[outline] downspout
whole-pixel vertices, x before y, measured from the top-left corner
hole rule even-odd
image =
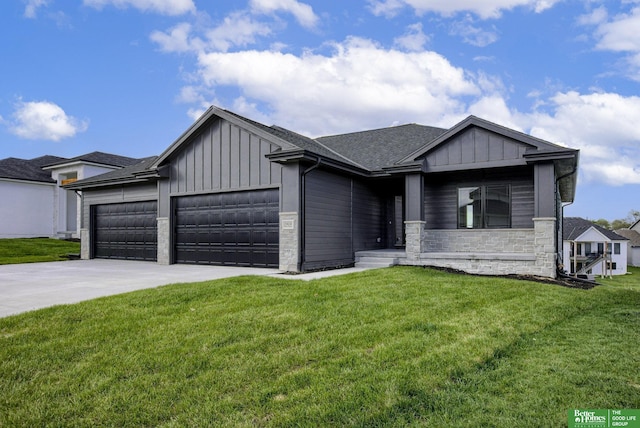
[[[300,200],[301,211],[299,220],[300,228],[300,270],[304,272],[304,265],[306,261],[305,248],[305,231],[306,223],[305,219],[306,215],[306,202],[305,198],[306,182],[306,175],[320,166],[321,162],[321,157],[316,157],[316,163],[303,171],[301,175]]]
[[[559,204],[555,203],[556,217],[557,221],[556,228],[556,237],[555,241],[556,249],[556,254],[562,254],[562,261],[563,267],[565,262],[563,255],[558,248],[559,243],[558,240],[559,231],[561,226],[559,221],[563,220],[564,214],[564,208],[570,205],[574,202],[569,202],[564,205],[560,204],[559,213],[558,208]],[[570,172],[563,175],[559,177],[555,180],[555,191],[559,193],[559,189],[558,184],[560,180],[576,173],[578,168],[577,167],[577,163]],[[560,268],[558,263],[556,263],[556,272],[560,275],[564,275]],[[564,242],[561,238],[559,242]],[[574,251],[574,258],[576,255]]]

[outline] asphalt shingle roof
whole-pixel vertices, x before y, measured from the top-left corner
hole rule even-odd
[[[618,234],[615,232],[604,228],[588,220],[578,217],[565,217],[563,220],[563,240],[568,241],[574,240],[590,228],[593,227],[608,238],[612,240],[627,240],[627,238]]]
[[[614,232],[630,240],[631,246],[634,247],[640,247],[640,232],[636,231],[637,230],[625,229],[619,229]]]
[[[41,168],[50,163],[59,161],[65,159],[59,157],[47,155],[38,158],[30,159],[8,158],[0,160],[0,178],[20,180],[49,183],[54,183],[50,171],[45,171]]]
[[[120,167],[124,167],[137,164],[141,159],[122,156],[96,151],[68,159],[60,159],[44,166],[53,166],[75,162],[81,161],[86,162],[96,163],[104,165]]]
[[[124,181],[134,179],[136,174],[143,172],[149,168],[158,157],[156,156],[146,157],[148,158],[137,159],[137,163],[123,168],[77,181],[69,185],[68,187],[77,188],[89,187],[93,185],[100,185],[98,184],[119,181]]]
[[[409,154],[417,150],[444,133],[446,129],[415,124],[408,124],[393,127],[317,138],[317,141],[333,150],[373,171],[380,170],[385,167],[391,166]]]

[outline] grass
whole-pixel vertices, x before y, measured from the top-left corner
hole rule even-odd
[[[80,243],[64,240],[41,238],[16,238],[14,239],[0,239],[0,265],[7,264],[42,262],[59,261],[67,259],[68,254],[76,254],[80,252]]]
[[[640,269],[589,291],[517,280],[459,275],[413,267],[397,267],[307,282],[261,277],[245,277],[191,284],[174,285],[37,311],[0,320],[0,426],[457,426],[566,426],[569,408],[640,408]]]

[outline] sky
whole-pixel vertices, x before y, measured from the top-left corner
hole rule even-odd
[[[412,123],[449,128],[471,114],[554,143],[581,150],[576,202],[564,208],[565,215],[610,220],[625,218],[631,210],[640,210],[640,0],[95,0],[1,0],[0,5],[0,158],[13,157],[29,159],[47,154],[68,157],[99,151],[134,157],[158,155],[182,134],[212,103],[268,125],[274,124],[313,137]]]

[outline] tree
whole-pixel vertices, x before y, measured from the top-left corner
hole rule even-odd
[[[609,221],[603,218],[593,221],[593,223],[598,225],[606,229],[610,229],[611,227]]]
[[[611,229],[613,230],[624,229],[628,229],[631,225],[633,223],[629,223],[626,219],[616,219],[611,222]]]

